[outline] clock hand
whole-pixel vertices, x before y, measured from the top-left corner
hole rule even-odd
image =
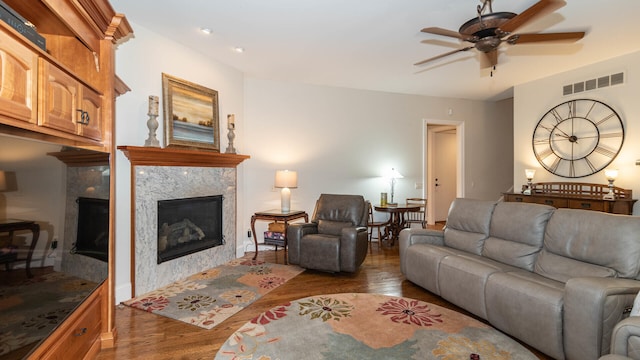
[[[556,127],[557,128],[550,128],[546,126],[542,125],[540,126],[545,129],[551,133],[553,133],[557,136],[560,136],[569,139],[570,137],[570,136],[560,129]],[[554,130],[558,131],[554,133],[554,131]]]

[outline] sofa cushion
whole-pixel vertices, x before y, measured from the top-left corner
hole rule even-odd
[[[453,201],[450,207],[446,225],[444,232],[444,239],[445,245],[457,249],[469,252],[473,254],[480,255],[486,238],[489,233],[489,225],[491,220],[491,216],[495,207],[495,202],[470,199],[457,198]]]
[[[542,248],[546,226],[548,221],[555,209],[550,206],[526,203],[503,202],[496,205],[490,224],[489,237],[485,240],[482,255],[491,259],[527,270],[532,271],[539,252]]]
[[[485,290],[486,297],[487,319],[493,326],[519,339],[525,339],[528,344],[557,359],[563,359],[565,355],[563,349],[563,284],[523,270],[511,272],[500,272],[492,274],[487,280]]]
[[[613,269],[576,260],[556,255],[544,249],[539,254],[535,267],[535,273],[560,282],[566,283],[570,278],[577,277],[616,277],[617,273]]]
[[[339,237],[322,234],[309,234],[300,239],[300,247],[305,249],[305,251],[300,253],[299,265],[306,268],[312,268],[317,270],[333,272],[340,272],[340,239]]]
[[[638,278],[640,270],[640,242],[637,237],[640,232],[640,218],[635,216],[617,215],[594,211],[565,209],[557,209],[551,217],[547,226],[544,242],[544,249],[550,253],[566,258],[589,264],[608,268],[615,272],[617,277],[630,278]],[[574,274],[570,271],[567,262],[557,262],[557,257],[543,256],[538,258],[535,268],[535,272],[570,277]],[[602,276],[611,276],[609,272],[604,272]]]
[[[491,260],[481,256],[460,252],[459,254],[445,257],[440,263],[438,278],[438,286],[441,296],[451,302],[467,310],[476,315],[486,319],[486,310],[484,301],[485,297],[485,283],[490,276],[495,273],[509,271],[517,271],[518,269],[508,265]]]
[[[318,233],[336,236],[340,236],[343,228],[348,227],[354,227],[354,223],[342,221],[322,220],[318,220]]]
[[[316,207],[312,218],[312,222],[316,222],[319,220],[344,221],[351,222],[352,226],[366,226],[367,222],[368,214],[366,202],[361,195],[326,194],[321,194],[316,203]]]
[[[437,295],[441,295],[438,285],[439,271],[441,260],[449,256],[456,255],[461,251],[441,246],[428,244],[415,244],[407,248],[403,261],[405,266],[406,271],[405,275],[407,279]]]

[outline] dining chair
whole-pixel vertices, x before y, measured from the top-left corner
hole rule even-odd
[[[406,206],[420,206],[420,210],[413,212],[406,212],[406,219],[407,227],[411,227],[413,223],[421,224],[420,225],[423,229],[426,228],[426,213],[427,199],[419,198],[406,198]]]
[[[370,245],[373,238],[378,239],[379,247],[382,243],[382,240],[387,240],[387,232],[380,229],[385,229],[389,221],[375,221],[374,218],[373,208],[370,201],[367,201],[368,205],[368,230],[369,234],[368,235]],[[377,237],[373,237],[374,228],[377,232]]]

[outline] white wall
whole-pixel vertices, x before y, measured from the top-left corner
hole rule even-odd
[[[387,93],[266,80],[247,77],[246,82],[246,111],[245,144],[247,152],[252,158],[245,164],[245,212],[238,221],[244,221],[245,250],[253,250],[253,241],[246,238],[252,212],[280,207],[280,193],[272,188],[276,169],[298,170],[298,188],[292,190],[292,208],[306,211],[312,216],[315,201],[321,193],[347,193],[360,194],[374,203],[379,203],[380,192],[390,192],[390,184],[380,177],[393,167],[405,177],[397,181],[395,199],[402,202],[407,197],[421,196],[423,190],[415,190],[415,182],[423,182],[423,129],[425,119],[465,120],[465,154],[467,167],[465,182],[475,181],[474,187],[467,183],[467,196],[494,199],[510,187],[512,170],[511,115],[495,114],[503,109],[492,103]],[[490,167],[495,176],[502,174],[502,181],[482,181],[487,175],[486,166]],[[256,233],[261,235],[268,224],[257,222]]]
[[[320,193],[348,193],[361,194],[373,202],[379,202],[380,192],[390,192],[389,184],[380,177],[393,166],[405,176],[396,185],[397,200],[422,195],[422,191],[414,188],[415,182],[423,182],[423,127],[427,118],[465,121],[465,135],[464,145],[466,160],[465,181],[469,196],[496,199],[511,186],[512,164],[511,115],[509,106],[474,101],[396,94],[293,83],[246,77],[235,69],[218,63],[133,23],[135,38],[120,46],[117,52],[116,72],[133,90],[117,99],[116,140],[117,145],[142,145],[147,136],[146,119],[148,94],[161,95],[161,72],[167,73],[218,90],[220,101],[220,118],[224,119],[228,113],[236,113],[236,148],[239,153],[252,156],[238,167],[238,210],[237,214],[238,256],[245,250],[253,251],[253,240],[247,237],[251,215],[257,211],[280,207],[280,194],[272,188],[275,170],[288,168],[299,172],[299,187],[292,190],[292,207],[312,213],[314,204]],[[127,300],[130,294],[130,184],[129,161],[119,152],[116,157],[116,301]],[[221,150],[227,146],[225,123],[222,119]],[[267,222],[258,222],[255,230],[260,235],[266,228]],[[491,181],[483,181],[489,172]]]
[[[599,100],[609,105],[622,117],[625,127],[625,140],[621,151],[609,167],[619,168],[620,174],[614,185],[633,190],[635,199],[640,193],[640,166],[635,166],[635,161],[640,159],[640,143],[636,140],[640,138],[640,103],[637,95],[640,91],[640,51],[595,64],[552,76],[515,87],[514,116],[514,168],[513,179],[516,190],[526,183],[524,168],[538,168],[533,182],[568,181],[607,184],[603,171],[587,177],[575,179],[568,179],[556,176],[546,171],[536,160],[531,145],[532,134],[539,119],[552,107],[569,100],[584,98]],[[566,96],[562,96],[562,86],[624,71],[626,83]],[[640,203],[634,205],[634,215],[640,214]]]

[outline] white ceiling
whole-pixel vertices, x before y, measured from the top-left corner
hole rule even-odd
[[[502,45],[497,68],[491,77],[488,69],[481,70],[476,50],[462,52],[422,66],[413,66],[415,62],[471,44],[454,39],[420,32],[423,27],[435,26],[457,31],[460,25],[475,16],[478,0],[183,0],[111,0],[114,9],[126,15],[134,28],[138,25],[195,49],[220,62],[235,67],[251,77],[380,91],[482,100],[497,100],[512,96],[512,86],[624,54],[640,50],[640,42],[637,37],[640,32],[640,0],[568,0],[566,5],[553,13],[535,19],[515,32],[587,31],[585,38],[575,43]],[[493,10],[520,13],[534,4],[537,0],[494,0]],[[207,26],[214,31],[208,37],[198,30]],[[244,47],[246,52],[240,54],[233,51],[233,47]]]

